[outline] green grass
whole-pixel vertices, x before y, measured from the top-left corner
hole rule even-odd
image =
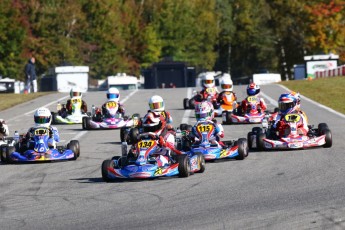
[[[14,106],[25,102],[36,98],[45,95],[52,93],[50,92],[37,92],[39,93],[23,94],[16,94],[12,93],[8,94],[7,93],[3,94],[0,94],[0,111],[1,111]]]
[[[345,114],[345,104],[343,99],[345,93],[344,88],[345,90],[345,77],[332,77],[328,78],[323,78],[311,80],[299,80],[282,82],[278,83],[287,87],[291,90],[298,92],[303,95],[313,100],[329,107],[337,111]],[[302,108],[303,106],[303,100],[302,102]]]

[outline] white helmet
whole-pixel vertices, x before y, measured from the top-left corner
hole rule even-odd
[[[120,99],[120,94],[118,89],[114,87],[112,87],[108,89],[107,93],[107,97],[108,101],[114,101],[118,102]]]
[[[207,101],[202,101],[201,103],[197,104],[195,108],[195,112],[196,120],[198,121],[203,119],[206,120],[212,120],[214,117],[213,111],[213,107],[212,103],[211,103]]]
[[[215,86],[215,82],[214,75],[213,73],[205,73],[202,77],[202,83],[205,88],[210,88]]]
[[[77,97],[82,97],[82,93],[80,89],[79,88],[75,86],[76,87],[72,87],[70,91],[70,98]]]
[[[227,78],[222,78],[221,83],[220,82],[222,90],[230,92],[234,91],[233,90],[233,80],[232,82],[231,78],[225,77]]]
[[[34,121],[36,125],[36,126],[40,126],[49,127],[51,123],[52,117],[50,110],[44,107],[40,107],[42,108],[37,109],[34,114]]]
[[[157,95],[155,95],[150,98],[148,103],[150,108],[150,111],[157,112],[161,112],[165,110],[165,108],[164,101],[162,97]]]

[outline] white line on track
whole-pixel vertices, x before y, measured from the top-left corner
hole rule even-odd
[[[187,109],[189,110],[185,110],[181,123],[187,123],[188,125],[189,118],[192,111],[193,110]],[[187,98],[189,98],[190,99],[192,95],[192,88],[188,88],[187,93]]]
[[[302,98],[307,101],[317,106],[326,110],[343,118],[345,118],[345,115],[330,108],[317,102],[316,102],[309,98],[302,95],[301,96]],[[279,85],[280,87],[289,92],[292,91],[286,87],[282,85]]]
[[[278,107],[278,105],[277,100],[275,100],[262,92],[260,94],[267,99],[270,103],[271,104],[276,107]]]

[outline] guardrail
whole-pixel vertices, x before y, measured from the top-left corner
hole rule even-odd
[[[340,76],[345,76],[345,65],[341,65],[343,66],[340,66],[335,69],[330,69],[322,71],[316,71],[315,74],[315,78],[333,77]]]

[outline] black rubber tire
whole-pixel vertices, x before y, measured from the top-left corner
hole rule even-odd
[[[69,149],[73,151],[74,155],[74,157],[70,160],[76,160],[78,157],[78,147],[76,142],[72,141],[70,141],[67,145],[67,149]]]
[[[113,160],[106,159],[108,160],[104,160],[101,167],[102,177],[103,181],[107,182],[111,182],[111,180],[112,179],[108,178],[108,170],[106,170],[110,167],[114,168],[114,164]]]
[[[56,118],[57,114],[55,112],[51,112],[52,118],[52,122],[50,123],[55,124],[56,124]]]
[[[77,159],[80,155],[80,144],[78,140],[72,140],[69,142],[73,144],[71,145],[76,145],[76,149],[77,153],[76,152],[77,156]]]
[[[322,123],[318,124],[318,129],[319,135],[323,135],[323,130],[328,129],[329,129],[327,124],[325,123]]]
[[[187,130],[188,124],[184,123],[183,123],[181,124],[180,125],[180,130],[182,131]]]
[[[189,109],[189,102],[188,104],[189,100],[188,98],[184,98],[183,101],[183,108],[186,109],[184,110]]]
[[[248,132],[247,136],[248,146],[249,150],[253,150],[252,138],[251,138],[253,134],[253,132]]]
[[[83,117],[82,120],[82,125],[83,129],[88,130],[90,129],[90,125],[91,117]]]
[[[193,109],[194,111],[195,107],[195,99],[193,98],[189,100],[189,109]]]
[[[264,143],[263,139],[266,138],[266,134],[264,133],[260,133],[258,134],[257,135],[257,147],[259,151],[263,151],[265,150]]]
[[[7,162],[6,159],[6,151],[4,151],[2,150],[8,148],[6,146],[8,145],[4,144],[0,146],[0,156],[1,162],[6,163]]]
[[[239,138],[237,142],[238,148],[238,156],[234,159],[239,160],[244,160],[248,155],[249,154],[248,149],[247,139],[245,138]]]
[[[139,129],[135,127],[131,129],[129,135],[130,143],[134,144],[135,143],[138,141]]]
[[[13,146],[9,146],[7,147],[6,156],[6,163],[13,163],[12,158],[11,160],[10,156],[14,151],[15,153],[15,147]]]
[[[201,153],[196,153],[198,161],[198,162],[200,169],[200,170],[196,172],[198,173],[203,173],[205,170],[206,166],[206,162],[203,154]]]
[[[332,135],[331,131],[327,128],[328,129],[323,129],[322,131],[322,135],[325,135],[325,139],[326,143],[322,146],[325,148],[330,148],[332,145]]]
[[[128,140],[128,135],[127,128],[125,127],[121,127],[120,132],[120,138],[121,142],[124,142]]]
[[[263,133],[263,129],[260,127],[253,127],[252,130],[252,132],[258,134]]]
[[[190,165],[189,160],[187,155],[178,155],[177,158],[179,164],[178,167],[179,173],[179,177],[188,177],[190,173]]]
[[[231,118],[232,112],[228,111],[226,111],[226,124],[232,124],[232,119]]]

